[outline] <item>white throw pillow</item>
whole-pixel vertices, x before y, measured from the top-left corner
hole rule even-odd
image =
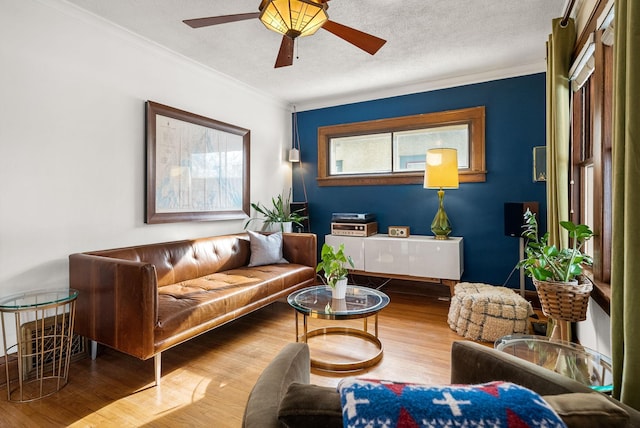
[[[282,241],[283,237],[281,232],[265,235],[251,231],[247,231],[250,238],[250,244],[251,254],[249,267],[289,262],[283,258],[282,247]]]

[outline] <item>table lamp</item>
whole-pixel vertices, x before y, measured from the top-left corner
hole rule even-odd
[[[446,240],[451,232],[451,224],[445,211],[443,202],[444,198],[444,188],[452,189],[459,187],[457,154],[457,150],[449,148],[437,148],[427,150],[426,159],[424,188],[432,189],[433,188],[438,189],[439,207],[431,225],[431,230],[435,237],[435,239]]]

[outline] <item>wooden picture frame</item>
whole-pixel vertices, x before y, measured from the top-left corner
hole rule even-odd
[[[153,102],[147,100],[146,107],[146,201],[145,220],[148,224],[193,221],[210,221],[248,218],[250,211],[250,130]]]

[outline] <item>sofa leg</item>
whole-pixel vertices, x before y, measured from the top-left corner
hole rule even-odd
[[[161,371],[161,353],[159,353],[154,356],[155,381],[155,386],[159,386],[160,385]]]
[[[90,343],[90,356],[92,360],[96,360],[97,356],[97,343],[95,340],[91,340]]]

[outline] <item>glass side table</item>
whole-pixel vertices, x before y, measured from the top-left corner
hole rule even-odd
[[[552,339],[543,336],[523,335],[509,335],[497,340],[494,345],[496,349],[510,354],[573,379],[595,390],[606,393],[611,392],[613,378],[611,360],[605,356],[596,351],[574,343]]]
[[[5,297],[0,299],[0,316],[2,320],[2,327],[7,383],[7,395],[9,401],[20,402],[34,401],[52,394],[58,391],[67,384],[74,324],[75,308],[78,291],[73,289],[56,289],[31,291]],[[15,343],[8,342],[7,329],[11,328],[11,314],[15,329]],[[17,353],[17,359],[9,358],[12,353]],[[17,363],[17,373],[15,369]]]

